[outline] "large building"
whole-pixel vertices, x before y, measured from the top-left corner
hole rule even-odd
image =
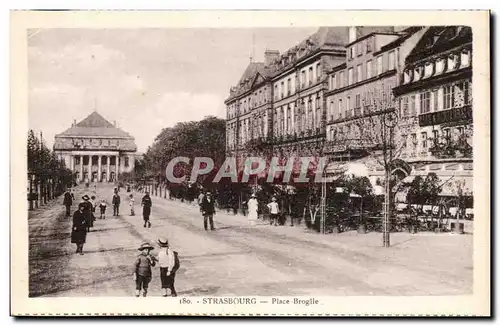
[[[55,136],[54,151],[74,173],[77,181],[81,182],[85,181],[96,182],[115,182],[120,173],[133,172],[135,163],[135,155],[137,148],[133,137],[105,119],[98,112],[94,112],[78,123],[74,122],[70,128]]]
[[[451,179],[461,182],[463,190],[472,191],[473,166],[472,147],[473,126],[472,111],[472,31],[470,27],[461,26],[429,27],[423,36],[406,58],[398,86],[394,88],[394,94],[397,98],[400,120],[405,123],[404,132],[399,135],[403,145],[402,158],[413,166],[415,175],[434,172],[444,181],[443,193],[453,195],[456,182],[445,182]]]
[[[327,130],[324,153],[329,156],[332,163],[328,166],[327,171],[333,173],[337,170],[341,170],[350,162],[361,162],[368,168],[371,179],[375,183],[377,179],[383,179],[384,168],[373,155],[388,145],[388,140],[384,139],[383,119],[396,110],[397,105],[393,93],[393,88],[400,84],[399,78],[406,58],[425,32],[424,27],[411,27],[398,32],[390,31],[376,31],[355,39],[346,45],[346,56],[345,61],[328,72],[328,89],[326,93],[326,100],[328,105]]]
[[[281,54],[276,50],[266,50],[264,63],[251,62],[243,74],[238,84],[230,89],[230,94],[225,103],[227,107],[227,155],[241,159],[258,151],[266,150],[271,153],[285,157],[296,155],[321,155],[326,135],[326,102],[325,93],[328,89],[327,72],[345,61],[346,53],[345,46],[350,41],[375,31],[393,31],[391,27],[320,27],[317,32]]]

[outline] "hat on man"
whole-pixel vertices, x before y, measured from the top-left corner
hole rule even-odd
[[[79,209],[81,208],[85,209],[85,205],[83,203],[79,203],[78,208]]]
[[[160,246],[161,247],[167,247],[168,245],[168,240],[164,238],[159,238],[158,237],[157,242]]]
[[[151,250],[155,248],[148,243],[146,242],[144,243],[140,244],[142,245],[137,249],[141,251],[145,249],[149,249]]]
[[[273,196],[272,199],[274,201],[276,201],[277,200],[275,196]]]
[[[250,198],[251,197],[252,198],[256,198],[256,195],[255,194],[251,194]]]
[[[81,198],[86,201],[90,200],[90,197],[87,195],[85,195]]]

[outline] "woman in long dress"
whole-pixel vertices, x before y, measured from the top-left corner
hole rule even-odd
[[[258,202],[256,198],[255,194],[252,194],[250,199],[249,199],[247,204],[248,208],[248,220],[250,225],[254,225],[258,218]]]

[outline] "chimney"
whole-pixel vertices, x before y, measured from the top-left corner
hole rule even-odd
[[[273,63],[272,62],[279,58],[280,54],[281,53],[277,50],[266,50],[264,54],[265,60],[265,66],[269,66]]]
[[[76,119],[74,119],[73,124],[73,126],[76,126]]]
[[[351,26],[353,27],[349,27],[349,41],[347,42],[351,43],[355,41],[356,41],[357,37],[357,27],[355,26]]]
[[[115,121],[114,119],[113,124],[116,128],[116,120]]]

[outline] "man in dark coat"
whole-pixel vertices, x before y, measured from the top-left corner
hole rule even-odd
[[[116,189],[112,199],[113,209],[113,216],[118,216],[119,214],[120,197],[117,190]]]
[[[71,190],[67,190],[64,195],[63,205],[66,207],[66,217],[70,217],[71,215],[71,207],[74,199],[70,191]]]
[[[204,229],[207,230],[207,221],[209,221],[211,230],[215,230],[213,220],[213,216],[215,213],[215,201],[210,191],[207,191],[205,196],[202,201],[201,206],[202,216],[203,214],[204,220]]]
[[[87,232],[90,232],[90,228],[93,224],[93,213],[92,215],[93,206],[88,195],[85,195],[82,197],[83,201],[80,205],[83,205],[83,213],[85,217],[86,221]]]
[[[84,203],[79,203],[78,210],[74,212],[73,217],[73,221],[71,237],[71,243],[75,243],[77,247],[76,252],[83,256],[83,246],[86,241],[87,227],[87,218],[84,212],[85,207]]]
[[[146,192],[142,199],[141,204],[142,208],[143,206],[143,211],[144,227],[148,226],[149,228],[151,227],[151,223],[149,220],[151,212],[152,202],[151,198],[150,197],[149,192]]]

